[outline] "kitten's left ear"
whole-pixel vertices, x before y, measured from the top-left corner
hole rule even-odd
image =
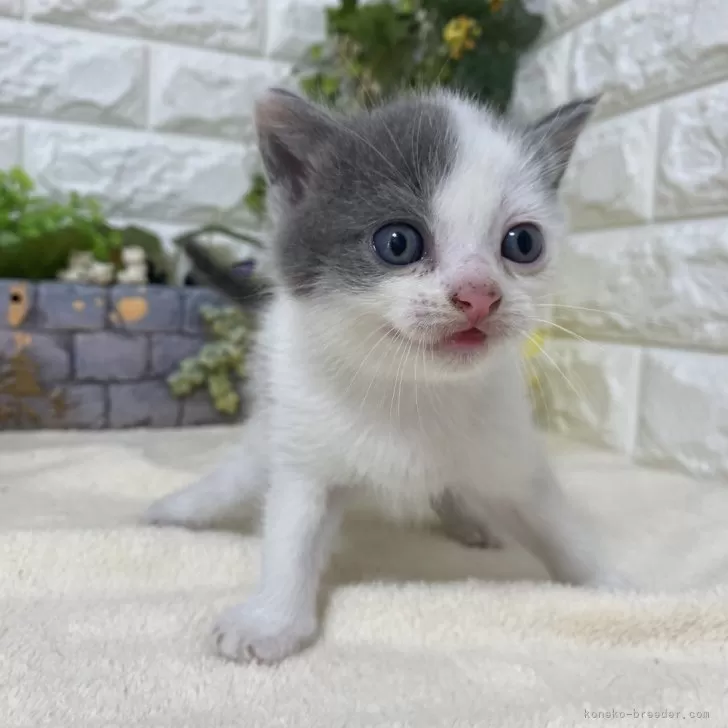
[[[549,185],[555,189],[559,186],[567,167],[577,140],[602,95],[576,100],[559,107],[528,127],[526,132],[528,140],[535,148],[537,154],[542,160]]]

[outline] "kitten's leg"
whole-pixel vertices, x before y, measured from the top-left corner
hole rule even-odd
[[[274,663],[297,651],[313,640],[318,629],[317,600],[321,575],[328,561],[332,541],[339,526],[343,508],[343,492],[327,490],[314,480],[288,471],[275,473],[266,497],[261,582],[253,596],[246,602],[228,609],[219,619],[213,632],[219,654],[236,661]]]
[[[440,495],[432,500],[431,504],[439,518],[444,532],[448,537],[469,547],[484,548],[500,548],[502,543],[493,535],[490,529],[483,519],[475,516],[466,507],[464,501],[448,488]]]
[[[599,526],[572,504],[562,490],[549,467],[545,465],[537,472],[529,497],[521,500],[503,513],[500,522],[507,524],[507,528],[518,541],[544,563],[552,578],[558,581],[578,585],[603,586],[613,588],[630,588],[630,583],[608,561],[608,555],[599,533]]]
[[[209,528],[223,521],[244,515],[251,502],[263,492],[267,485],[267,463],[261,439],[251,428],[247,427],[241,444],[209,474],[187,487],[160,499],[151,506],[142,518],[147,523],[164,526],[179,526],[194,529]]]

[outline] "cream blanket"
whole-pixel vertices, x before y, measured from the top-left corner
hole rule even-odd
[[[728,726],[728,587],[728,538],[728,487],[696,483],[678,476],[636,470],[610,455],[560,447],[558,461],[569,489],[611,525],[619,557],[642,579],[671,592],[613,595],[547,584],[537,565],[517,551],[478,552],[447,542],[435,530],[400,530],[359,519],[348,526],[329,579],[333,584],[324,637],[314,648],[276,668],[235,666],[215,658],[206,639],[215,613],[244,596],[256,576],[258,543],[255,537],[230,533],[192,533],[139,527],[134,520],[152,498],[183,485],[204,469],[234,440],[235,431],[210,429],[165,432],[4,434],[0,438],[0,728],[164,727],[168,728],[382,726],[444,727],[645,726]]]

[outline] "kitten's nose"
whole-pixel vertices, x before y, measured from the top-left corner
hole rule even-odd
[[[463,312],[471,326],[475,326],[497,310],[502,300],[502,295],[498,287],[490,282],[486,283],[466,282],[459,286],[451,297],[452,304]]]

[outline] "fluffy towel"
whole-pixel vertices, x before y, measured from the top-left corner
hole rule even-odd
[[[234,429],[111,433],[24,433],[0,435],[0,727],[5,728],[84,728],[101,727],[230,728],[400,726],[482,726],[489,728],[564,726],[728,726],[728,587],[728,536],[728,488],[635,469],[612,455],[557,445],[558,463],[570,490],[611,525],[616,553],[634,574],[662,591],[620,596],[544,583],[539,566],[517,550],[478,552],[448,542],[432,528],[400,530],[358,518],[348,525],[329,577],[331,592],[323,639],[311,650],[275,668],[231,665],[215,657],[207,638],[215,614],[248,593],[257,573],[258,540],[253,536],[221,532],[195,533],[139,527],[135,519],[153,498],[183,485],[203,470],[235,439]]]

